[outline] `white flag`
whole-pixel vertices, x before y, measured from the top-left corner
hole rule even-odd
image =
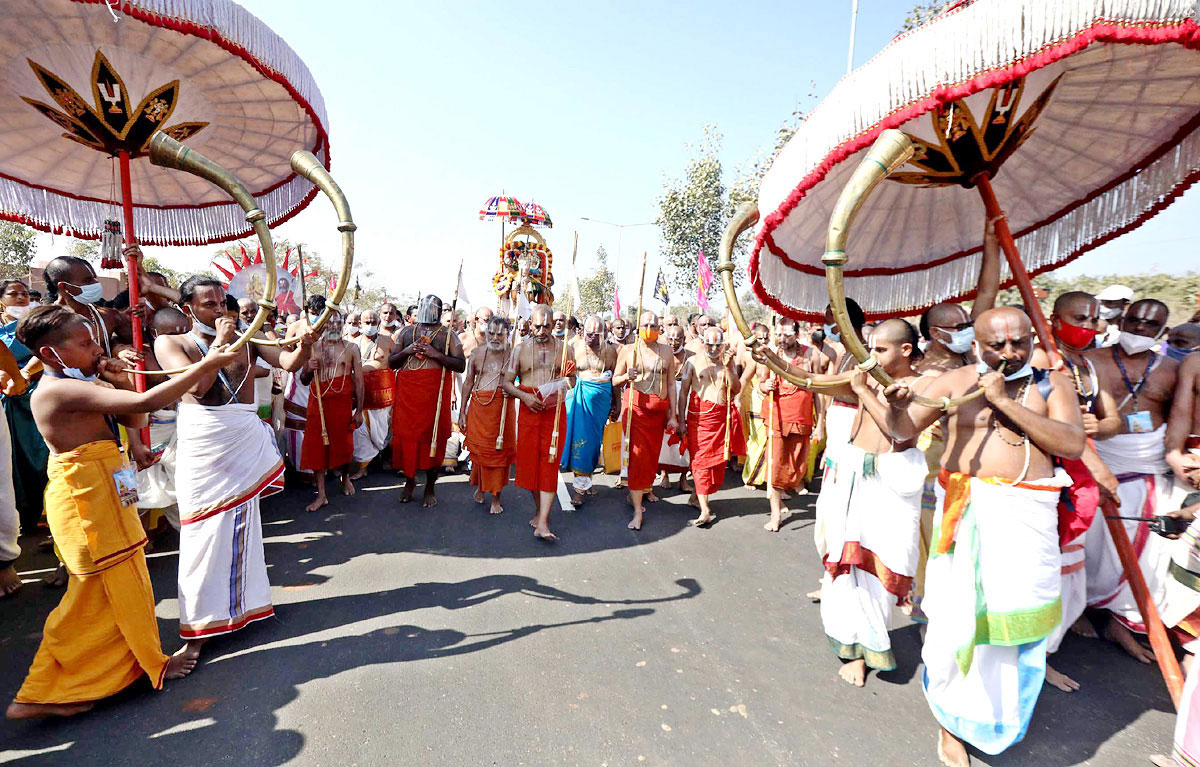
[[[459,305],[473,306],[470,300],[463,276],[463,270],[460,268],[458,275],[458,279],[457,290]]]

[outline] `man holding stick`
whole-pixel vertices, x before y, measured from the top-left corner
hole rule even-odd
[[[703,331],[704,354],[691,356],[683,365],[678,403],[680,429],[686,432],[691,459],[690,463],[700,514],[691,524],[700,527],[707,527],[714,519],[709,503],[709,496],[721,487],[730,453],[745,452],[745,440],[740,418],[735,414],[734,399],[740,392],[739,374],[733,355],[728,349],[721,328],[710,326]]]
[[[643,498],[651,489],[657,473],[658,459],[665,430],[678,428],[676,393],[673,385],[675,358],[669,345],[658,341],[658,316],[652,312],[642,312],[639,321],[639,335],[634,344],[620,348],[613,378],[613,387],[629,386],[626,395],[625,421],[627,437],[628,471],[628,485],[634,516],[628,527],[634,530],[641,530],[644,512]]]
[[[397,343],[389,358],[389,367],[397,369],[396,394],[393,409],[393,466],[407,477],[399,501],[409,503],[416,489],[418,471],[425,470],[426,480],[422,507],[437,506],[435,484],[444,461],[447,440],[451,430],[451,399],[453,388],[453,373],[462,373],[467,367],[459,338],[441,324],[442,302],[437,296],[427,295],[419,302],[415,325],[402,327],[396,335]]]
[[[482,505],[486,493],[491,495],[490,514],[502,514],[501,493],[509,479],[509,471],[515,457],[516,441],[515,414],[513,404],[503,390],[502,379],[509,366],[511,348],[508,343],[509,325],[507,318],[491,315],[486,325],[486,341],[469,356],[463,383],[464,405],[459,417],[459,425],[465,436],[466,447],[470,451],[472,466],[469,484],[475,487],[474,500]]]
[[[554,542],[558,539],[549,529],[548,521],[558,482],[558,473],[566,434],[565,411],[560,405],[575,374],[575,363],[570,348],[552,337],[553,320],[550,307],[538,303],[531,313],[531,336],[516,347],[503,384],[504,391],[521,402],[516,463],[516,485],[530,491],[535,504],[536,514],[530,521],[535,537],[546,542]],[[557,431],[559,439],[554,446],[554,436]]]
[[[329,503],[326,491],[326,472],[335,469],[341,472],[343,495],[351,496],[356,491],[350,475],[353,456],[354,431],[363,421],[364,389],[359,347],[343,338],[342,316],[336,311],[331,313],[323,329],[322,336],[300,376],[302,381],[308,385],[314,396],[310,396],[300,468],[314,472],[318,497],[305,509],[312,513]]]

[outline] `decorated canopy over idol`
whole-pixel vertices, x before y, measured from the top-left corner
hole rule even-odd
[[[978,274],[984,222],[1002,207],[1025,270],[1034,275],[1055,268],[1136,227],[1171,203],[1200,176],[1200,37],[1194,16],[1196,3],[1121,1],[1057,3],[981,0],[958,7],[895,41],[844,79],[801,125],[764,178],[759,197],[760,220],[750,266],[753,289],[765,303],[790,315],[811,320],[821,315],[828,298],[823,264],[825,228],[837,198],[867,150],[885,128],[899,128],[915,142],[916,153],[874,192],[856,217],[845,270],[845,290],[874,318],[914,313],[939,301],[972,298]],[[987,214],[979,196],[992,200]]]
[[[296,54],[259,19],[231,0],[127,0],[110,8],[104,3],[67,0],[6,0],[0,7],[0,61],[4,67],[0,95],[0,216],[42,229],[87,238],[99,238],[122,201],[113,160],[123,154],[128,158],[134,229],[140,241],[153,244],[200,244],[232,240],[252,233],[241,208],[205,179],[153,169],[144,159],[150,139],[159,130],[204,154],[241,179],[274,225],[295,214],[315,196],[315,188],[291,169],[288,158],[297,147],[310,150],[326,168],[329,162],[324,102],[308,69]]]

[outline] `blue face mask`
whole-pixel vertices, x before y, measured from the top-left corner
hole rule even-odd
[[[87,375],[83,374],[81,369],[73,367],[66,366],[61,359],[56,350],[52,348],[51,350],[62,369],[63,374],[69,378],[82,381],[95,381],[97,377],[94,375]]]
[[[98,282],[81,286],[64,283],[79,289],[80,293],[73,298],[81,304],[92,305],[103,299],[103,286]]]
[[[1167,344],[1165,350],[1166,356],[1178,362],[1181,362],[1190,354],[1197,351],[1197,348],[1181,349]]]
[[[823,327],[826,339],[833,342],[840,342],[840,334],[837,325],[825,323]]]

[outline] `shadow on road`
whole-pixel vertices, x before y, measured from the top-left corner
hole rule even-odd
[[[201,755],[205,763],[280,765],[296,757],[305,744],[301,733],[278,727],[277,711],[298,697],[300,685],[364,666],[450,657],[482,651],[547,630],[645,617],[655,612],[648,605],[693,598],[702,592],[695,579],[679,579],[679,593],[647,599],[604,599],[546,586],[533,578],[515,575],[492,575],[459,582],[429,582],[381,592],[334,597],[278,606],[277,617],[211,643],[205,660],[192,677],[171,684],[161,693],[150,692],[145,684],[102,703],[95,711],[74,719],[3,724],[8,762],[24,765],[59,765],[74,760],[81,763],[136,764],[178,763],[181,754]],[[626,605],[605,614],[558,622],[538,623],[474,634],[448,629],[433,630],[402,622],[366,633],[304,642],[295,640],[341,626],[432,607],[458,611],[508,595],[518,595],[584,606]],[[25,668],[36,646],[35,639],[7,649],[8,666],[2,677],[6,689],[15,689],[20,680],[13,667]],[[419,691],[396,691],[403,697],[417,696]],[[164,637],[174,630],[163,626]]]

